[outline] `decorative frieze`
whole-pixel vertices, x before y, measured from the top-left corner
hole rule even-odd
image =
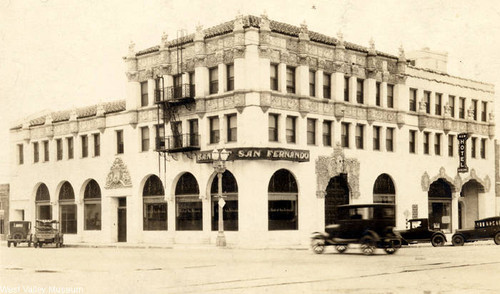
[[[159,64],[160,64],[160,55],[158,54],[154,54],[156,55],[146,56],[138,58],[137,63],[137,68],[140,72],[140,70],[151,69],[149,68],[154,67]]]
[[[148,109],[146,110],[139,110],[138,113],[138,122],[142,123],[145,122],[157,121],[157,110],[155,109]]]

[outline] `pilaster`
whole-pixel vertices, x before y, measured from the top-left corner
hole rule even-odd
[[[335,101],[343,101],[344,89],[344,74],[341,72],[336,72],[331,75],[332,100]]]

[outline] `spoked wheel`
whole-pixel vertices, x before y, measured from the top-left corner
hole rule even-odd
[[[325,248],[325,242],[322,240],[313,240],[311,245],[312,249],[315,254],[320,254],[324,252]]]
[[[452,240],[452,244],[455,246],[463,246],[465,242],[464,236],[463,238],[461,235],[455,235],[457,236],[453,236]]]
[[[441,235],[434,235],[431,240],[431,242],[432,246],[437,247],[443,246],[445,244],[445,240],[443,236]]]
[[[347,244],[343,244],[339,245],[336,245],[335,248],[339,253],[343,253],[347,250],[348,246]]]
[[[399,247],[395,245],[393,241],[391,241],[388,247],[384,248],[385,252],[390,255],[394,254],[399,248]]]
[[[494,241],[496,245],[500,245],[500,232],[498,232],[494,237]]]
[[[366,236],[361,239],[361,249],[364,255],[372,255],[375,253],[376,245],[375,239],[371,236]]]

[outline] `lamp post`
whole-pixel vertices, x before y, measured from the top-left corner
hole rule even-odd
[[[222,195],[222,176],[226,169],[225,164],[230,153],[224,149],[221,151],[214,149],[212,153],[213,165],[214,169],[217,173],[218,181],[218,207],[219,205],[218,214],[218,232],[216,240],[216,246],[221,247],[226,246],[226,239],[224,233],[223,213],[223,209],[225,202]]]

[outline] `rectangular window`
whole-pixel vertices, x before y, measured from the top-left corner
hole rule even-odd
[[[486,122],[487,120],[487,102],[482,102],[481,119],[481,121]]]
[[[356,99],[357,103],[362,104],[364,103],[364,91],[363,84],[364,80],[362,79],[357,79],[356,97]]]
[[[437,115],[441,115],[442,113],[442,94],[440,93],[436,93],[435,96],[435,114]]]
[[[219,118],[217,117],[211,117],[209,118],[210,138],[210,144],[218,143],[220,139],[220,135]]]
[[[73,139],[74,138],[70,137],[68,139],[67,137],[68,154],[68,159],[73,159],[74,155],[74,146]]]
[[[24,149],[23,144],[19,144],[17,145],[18,153],[18,164],[20,165],[24,164]]]
[[[387,128],[386,131],[386,150],[390,152],[394,151],[394,128]]]
[[[217,94],[218,92],[218,83],[219,85],[218,78],[218,67],[214,67],[209,69],[209,83],[210,81],[209,90],[209,94]]]
[[[381,106],[381,84],[380,82],[376,82],[376,100],[375,102],[376,106]]]
[[[148,106],[148,81],[144,81],[140,83],[141,93],[141,107]]]
[[[315,145],[316,143],[316,119],[309,119],[308,117],[307,122],[307,144],[311,145]]]
[[[346,123],[342,122],[341,125],[341,146],[345,148],[349,148],[349,123]]]
[[[416,112],[417,110],[417,89],[410,88],[409,105],[409,110],[412,111]]]
[[[472,100],[473,114],[473,120],[476,121],[477,121],[478,115],[478,101],[476,100]]]
[[[56,139],[56,159],[58,160],[62,160],[63,156],[63,150],[62,143],[62,139]]]
[[[195,72],[190,72],[189,75],[189,97],[194,98],[196,94],[195,89]]]
[[[480,155],[482,159],[485,159],[486,157],[486,139],[484,138],[482,138],[480,142]]]
[[[332,146],[332,122],[330,121],[324,121],[323,124],[323,145],[326,146]]]
[[[423,149],[424,154],[429,154],[429,139],[430,133],[426,132],[424,132],[423,143],[423,147],[424,151]]]
[[[424,100],[426,104],[426,113],[430,114],[430,102],[431,102],[430,100],[431,92],[428,91],[424,91]]]
[[[278,121],[279,115],[277,114],[269,114],[268,125],[269,123],[268,129],[269,127],[269,141],[274,142],[278,142]]]
[[[271,64],[270,67],[270,89],[273,90],[278,91],[278,64]]]
[[[198,121],[197,119],[193,119],[188,121],[189,125],[189,142],[190,146],[199,146],[199,128]]]
[[[441,134],[435,134],[435,138],[434,145],[435,148],[434,153],[436,155],[441,155]]]
[[[173,98],[183,98],[182,79],[182,74],[178,74],[173,76],[173,94],[172,92]]]
[[[464,97],[460,97],[459,100],[459,118],[461,119],[465,119],[465,99]]]
[[[314,71],[309,71],[309,96],[314,97],[316,96],[316,85],[315,78],[316,72]]]
[[[86,135],[82,135],[81,138],[82,154],[81,153],[82,158],[84,158],[88,157],[88,136]]]
[[[296,84],[295,79],[295,69],[296,68],[287,66],[286,69],[286,85],[287,93],[291,93],[294,94],[295,92],[295,88]]]
[[[409,153],[414,154],[416,153],[416,131],[414,130],[410,130],[409,133]]]
[[[117,154],[123,154],[124,152],[124,141],[123,130],[117,130],[116,133],[117,152]]]
[[[453,157],[454,155],[454,144],[455,136],[453,135],[448,135],[448,155],[449,157]]]
[[[364,149],[364,125],[360,124],[357,124],[356,126],[355,141],[357,150],[358,149]]]
[[[94,151],[94,155],[95,157],[100,156],[100,134],[93,134]]]
[[[455,96],[451,96],[450,94],[448,101],[448,102],[450,109],[450,113],[451,117],[455,117]]]
[[[49,156],[50,152],[49,147],[49,141],[43,141],[44,153],[44,160],[45,162],[49,161]]]
[[[237,115],[235,114],[230,114],[232,115],[227,115],[227,142],[236,142],[237,140]]]
[[[471,140],[471,158],[476,158],[476,143],[477,139],[474,137],[472,137]]]
[[[149,128],[146,126],[140,128],[141,132],[141,151],[148,151],[149,149],[150,143],[150,139]]]
[[[387,107],[390,108],[394,108],[394,85],[390,84],[388,84],[387,87]]]
[[[84,210],[84,215],[85,219],[84,226],[84,230],[101,230],[101,203],[100,199],[94,199],[90,198],[92,199],[85,199]]]
[[[182,148],[183,146],[182,126],[182,122],[180,121],[172,121],[171,123],[170,121],[172,134],[171,140],[168,143],[168,148]]]
[[[155,146],[157,150],[164,150],[165,148],[165,129],[163,124],[157,124],[159,125],[155,125],[156,131],[156,144]]]
[[[286,135],[287,143],[296,143],[296,117],[292,116],[287,116],[286,121]]]
[[[344,77],[344,101],[348,102],[349,100],[349,77],[345,76],[347,77]]]
[[[148,197],[143,197],[143,214],[144,218],[143,225],[143,231],[167,231],[167,203],[163,197],[150,196]]]
[[[331,74],[325,73],[323,73],[323,98],[331,99]]]
[[[373,150],[380,150],[380,127],[378,126],[374,126],[373,129]]]
[[[228,64],[227,67],[227,91],[233,91],[234,89],[234,64]]]

